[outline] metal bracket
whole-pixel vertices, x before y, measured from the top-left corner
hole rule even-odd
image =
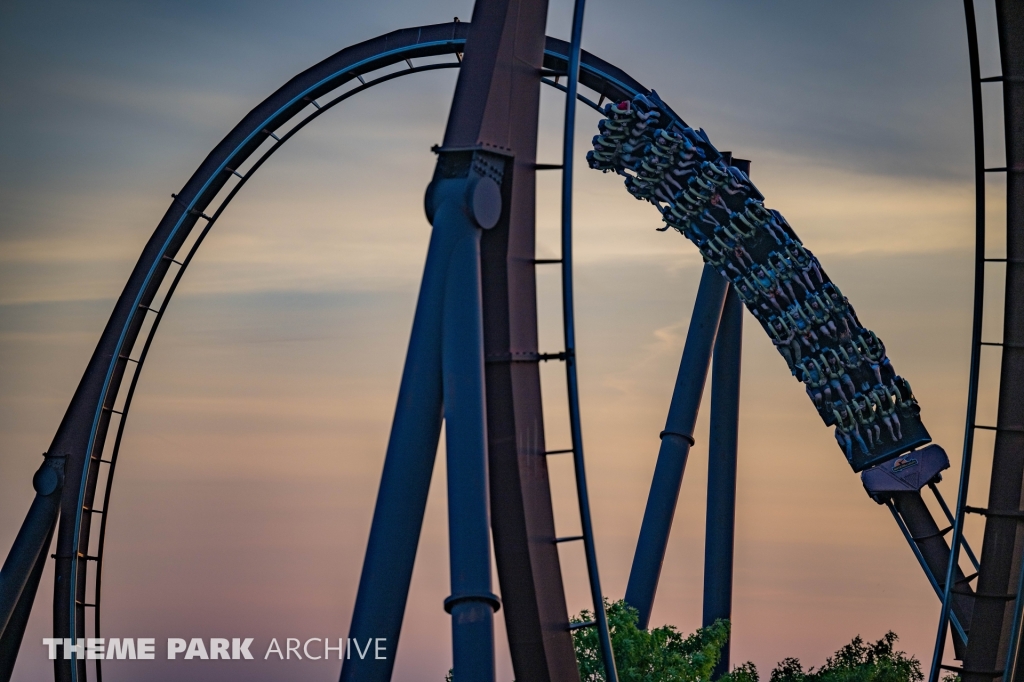
[[[445,599],[444,604],[445,611],[450,615],[455,605],[465,601],[479,601],[487,603],[491,606],[494,612],[497,612],[501,607],[500,599],[492,593],[481,593],[452,595]]]

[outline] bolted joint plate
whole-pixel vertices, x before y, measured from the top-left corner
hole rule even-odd
[[[424,207],[428,219],[432,224],[438,203],[436,196],[438,181],[444,179],[466,179],[466,187],[463,199],[463,210],[481,229],[492,229],[499,221],[503,211],[502,188],[507,166],[513,159],[508,154],[483,147],[471,148],[446,148],[437,147],[433,149],[439,156],[434,177],[426,189]]]
[[[484,602],[491,606],[492,610],[496,612],[500,609],[501,605],[500,599],[495,594],[488,592],[480,593],[467,593],[452,595],[445,599],[444,604],[444,608],[447,613],[451,614],[454,607],[461,602],[471,601]]]
[[[64,479],[64,468],[67,457],[62,455],[58,456],[44,453],[44,461],[33,477],[33,488],[39,495],[48,496],[58,491],[63,487]]]
[[[497,224],[500,218],[502,209],[502,203],[500,186],[491,178],[485,177],[470,183],[467,189],[467,203],[470,208],[470,213],[479,226],[484,229],[491,229]]]

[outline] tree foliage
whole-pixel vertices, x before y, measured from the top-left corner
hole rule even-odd
[[[915,658],[895,649],[894,645],[898,638],[891,630],[873,644],[866,644],[859,635],[827,659],[824,665],[817,672],[812,668],[805,673],[799,660],[795,658],[785,658],[771,673],[770,682],[921,682],[923,678],[920,662]]]
[[[620,682],[708,682],[729,634],[729,622],[721,619],[685,638],[674,626],[668,625],[648,630],[637,628],[638,612],[622,600],[612,603],[606,600],[605,605]],[[582,682],[604,682],[605,678],[597,629],[590,627],[573,630],[573,639]],[[593,620],[593,614],[585,610],[573,619],[574,624]]]
[[[720,620],[685,637],[673,626],[667,625],[649,630],[638,629],[638,612],[622,600],[612,603],[604,600],[620,682],[710,682],[712,673],[720,658],[722,649],[729,637],[730,625],[727,620]],[[921,663],[916,658],[894,648],[898,638],[891,630],[873,644],[866,643],[859,635],[837,651],[817,670],[812,667],[805,671],[799,658],[785,658],[771,671],[769,682],[923,682]],[[572,636],[582,682],[606,682],[597,629],[592,626],[573,630]],[[735,667],[716,682],[759,682],[759,672],[751,661]],[[593,614],[585,610],[571,620],[574,624],[593,621]],[[951,675],[942,682],[960,682]],[[453,681],[450,670],[445,681]]]
[[[619,677],[622,682],[709,682],[730,631],[730,622],[721,619],[685,638],[674,626],[668,625],[648,631],[637,628],[638,612],[621,600],[614,603],[605,602]],[[769,682],[923,682],[920,661],[894,648],[898,636],[890,631],[875,643],[867,644],[859,635],[837,651],[817,671],[812,667],[805,671],[797,658],[784,658],[771,672]],[[582,682],[604,682],[605,677],[596,627],[573,630],[573,639]],[[759,673],[754,663],[746,662],[734,668],[718,682],[759,682]],[[592,613],[584,611],[572,621],[578,623],[592,620]]]

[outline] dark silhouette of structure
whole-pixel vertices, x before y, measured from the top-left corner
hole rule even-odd
[[[442,24],[401,30],[346,48],[293,78],[249,113],[212,151],[173,200],[138,260],[33,482],[37,494],[0,573],[0,681],[10,678],[52,540],[56,534],[53,634],[72,641],[101,636],[101,583],[107,507],[126,421],[143,365],[177,285],[208,232],[253,174],[285,143],[324,112],[382,82],[428,70],[462,68],[425,207],[433,229],[350,634],[398,639],[441,425],[447,421],[451,595],[443,606],[451,615],[457,680],[493,680],[493,612],[503,607],[517,680],[578,680],[570,632],[579,626],[598,629],[608,680],[616,679],[591,527],[576,379],[572,275],[572,143],[577,100],[606,115],[596,152],[638,154],[631,191],[664,181],[665,132],[692,130],[653,93],[621,70],[579,50],[584,2],[577,0],[570,43],[543,36],[547,4],[542,0],[478,0],[471,23]],[[873,500],[889,508],[942,602],[932,682],[941,670],[947,630],[951,632],[965,682],[1020,680],[1024,518],[1024,322],[1024,5],[996,0],[1003,74],[981,78],[972,0],[965,0],[974,97],[978,202],[975,311],[967,426],[958,501],[951,511],[934,485],[949,462],[935,445],[884,394],[872,398],[850,379],[899,388],[871,338],[851,347],[868,358],[867,373],[840,372],[841,353],[801,365],[810,398],[828,423],[825,400],[836,403],[837,438]],[[712,436],[704,622],[731,614],[742,304],[754,300],[745,286],[762,287],[755,307],[795,298],[815,287],[810,264],[791,252],[795,270],[779,265],[762,284],[732,277],[763,258],[748,239],[725,232],[721,243],[703,249],[706,260],[625,598],[648,624],[704,384],[712,362]],[[715,151],[716,169],[690,173],[704,189],[660,199],[668,224],[686,233],[702,202],[713,202],[728,179],[749,180],[749,163]],[[562,257],[545,261],[534,256],[534,177],[538,171],[562,171]],[[569,448],[547,449],[540,407],[539,362],[565,362],[572,442]],[[546,458],[562,454],[574,457],[583,534],[558,538],[553,522]],[[561,266],[565,347],[546,353],[537,346],[535,268]],[[595,620],[570,626],[557,553],[558,544],[579,541],[586,555]],[[562,165],[536,163],[537,108],[541,83],[567,92]],[[1006,167],[984,167],[981,92],[983,83],[1002,84],[1006,127]],[[1000,173],[1007,179],[1007,249],[1005,259],[985,255],[984,174]],[[656,101],[661,120],[632,151],[614,148],[617,113],[605,103]],[[1002,352],[999,416],[994,427],[974,423],[980,353],[988,346]],[[1006,310],[1002,342],[981,340],[981,316],[987,264],[1006,263]],[[967,507],[974,430],[995,429],[996,449],[987,508]],[[75,656],[54,660],[56,680],[101,679],[101,663]],[[760,320],[795,369],[798,319]],[[342,680],[388,680],[393,661],[350,660],[341,671]],[[966,513],[984,514],[987,523],[980,559],[962,539]],[[824,337],[841,334],[808,302],[804,314]],[[936,496],[944,518],[936,521],[921,495],[925,486]],[[493,542],[501,599],[490,582],[490,549]],[[755,207],[748,220],[782,240]],[[960,569],[961,547],[976,571],[968,576]],[[713,150],[703,133],[692,145]],[[727,653],[716,674],[729,669]]]

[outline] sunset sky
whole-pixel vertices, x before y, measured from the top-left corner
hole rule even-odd
[[[258,660],[272,637],[343,637],[347,633],[430,228],[421,209],[457,76],[453,70],[398,79],[338,106],[294,138],[241,192],[200,249],[167,313],[144,370],[125,435],[111,504],[104,572],[105,637],[255,637]],[[583,47],[632,74],[722,148],[753,161],[751,175],[770,207],[781,211],[888,348],[895,368],[913,384],[926,426],[955,462],[940,488],[952,502],[962,441],[970,332],[974,198],[969,78],[961,2],[889,2],[590,0]],[[0,549],[5,556],[33,496],[31,482],[122,286],[168,203],[214,145],[255,105],[295,74],[344,47],[395,29],[471,17],[472,0],[80,2],[0,3]],[[765,679],[775,662],[793,655],[814,666],[857,634],[873,640],[894,629],[904,649],[928,664],[939,603],[887,510],[871,501],[767,337],[745,316],[737,518],[733,662],[755,661]],[[676,233],[660,233],[657,211],[632,199],[615,176],[580,170],[576,182],[577,331],[583,429],[600,567],[607,597],[622,598],[700,272],[698,250]],[[394,680],[441,680],[451,664],[443,446],[437,460]],[[700,625],[708,410],[704,401],[651,624],[673,623],[688,633]],[[338,662],[175,664],[159,661],[104,665],[108,680],[332,680]],[[52,570],[47,569],[14,679],[36,681],[51,670],[41,641],[51,630]],[[568,446],[563,367],[549,362],[542,367],[548,445]],[[538,181],[538,258],[558,257],[558,178],[551,172]],[[557,271],[539,273],[541,351],[559,351],[562,336]],[[557,533],[575,535],[578,519],[570,459],[551,459]],[[540,162],[559,161],[563,95],[547,88],[542,94]],[[563,546],[561,554],[571,613],[590,607],[582,550]],[[983,75],[998,73],[991,4],[978,3]],[[979,423],[993,423],[995,354],[984,357]],[[984,504],[991,439],[980,434],[972,504]],[[552,0],[547,34],[566,38],[572,3]],[[581,107],[576,150],[582,162],[599,116]],[[990,207],[995,243],[1001,239],[1004,203],[994,183]],[[499,611],[498,680],[513,679]],[[988,166],[1002,165],[1001,134],[992,133]],[[998,335],[1000,296],[992,296],[989,336]],[[980,527],[968,524],[968,536],[980,550]]]

